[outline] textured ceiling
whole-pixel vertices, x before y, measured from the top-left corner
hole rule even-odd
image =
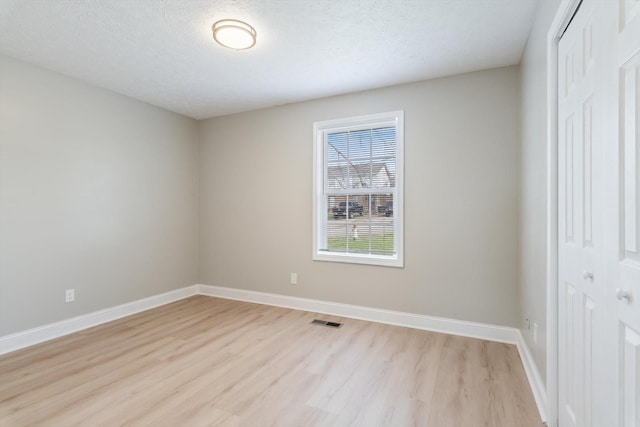
[[[0,0],[0,53],[4,54],[179,113],[199,119],[322,97],[519,63],[534,17],[537,0],[184,0]],[[252,50],[236,52],[216,45],[211,36],[211,23],[224,18],[242,19],[257,30],[258,42]]]

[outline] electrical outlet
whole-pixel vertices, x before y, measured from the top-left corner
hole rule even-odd
[[[65,292],[65,301],[66,303],[70,303],[75,301],[75,290],[73,289],[67,289]]]
[[[538,344],[537,343],[537,324],[535,321],[533,324],[533,337],[534,343]]]
[[[293,285],[297,285],[298,277],[297,273],[291,273],[290,276],[290,284]]]

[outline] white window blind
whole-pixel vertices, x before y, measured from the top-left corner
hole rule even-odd
[[[402,189],[403,115],[401,111],[347,119],[315,123],[315,186],[314,227],[314,259],[322,260],[402,266]]]

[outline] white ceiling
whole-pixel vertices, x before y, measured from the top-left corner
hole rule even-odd
[[[538,0],[151,0],[0,0],[0,53],[62,73],[110,90],[195,118],[200,119],[299,101],[519,63],[533,20]],[[253,25],[258,35],[257,45],[249,51],[233,51],[214,44],[211,33],[212,23],[223,18],[241,19]]]

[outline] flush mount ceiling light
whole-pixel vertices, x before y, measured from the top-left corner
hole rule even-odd
[[[213,37],[218,44],[231,49],[240,50],[248,49],[254,46],[256,42],[256,30],[248,24],[239,20],[229,19],[225,19],[215,22],[212,27]]]

